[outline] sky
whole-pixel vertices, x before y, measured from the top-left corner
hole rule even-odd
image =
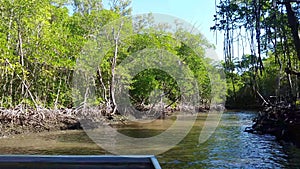
[[[215,51],[210,51],[210,54],[217,55],[218,59],[223,59],[223,44],[222,39],[220,34],[217,35],[218,42],[216,42],[216,34],[209,29],[214,25],[213,16],[215,13],[215,0],[132,0],[132,13],[133,15],[137,14],[150,13],[148,12],[165,14],[180,18],[193,25],[212,43],[217,47]]]

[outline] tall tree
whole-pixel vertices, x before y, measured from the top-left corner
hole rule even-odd
[[[300,16],[299,12],[299,1],[289,0],[280,1],[270,0],[265,1],[259,0],[221,0],[217,8],[215,19],[216,24],[211,29],[225,32],[224,33],[225,41],[224,39],[225,59],[226,67],[230,67],[232,65],[234,57],[240,57],[245,54],[245,47],[250,47],[250,54],[256,58],[254,73],[254,87],[255,93],[260,90],[257,85],[256,82],[259,77],[257,72],[263,72],[264,67],[263,62],[263,57],[266,57],[273,53],[281,70],[285,70],[286,75],[284,76],[289,87],[289,92],[285,96],[289,98],[293,104],[299,96],[299,79],[297,74],[299,68],[298,64],[299,60],[299,20]],[[242,55],[237,56],[233,54],[240,53],[239,50],[243,50]],[[278,86],[285,84],[284,81],[279,81]]]

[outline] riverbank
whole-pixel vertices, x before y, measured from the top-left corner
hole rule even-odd
[[[293,107],[285,105],[272,105],[271,106],[267,106],[264,110],[260,111],[259,112],[258,116],[253,120],[254,124],[250,127],[246,128],[245,132],[248,132],[258,134],[270,134],[276,136],[277,140],[290,142],[297,146],[298,147],[300,147],[300,109]]]
[[[46,131],[73,130],[82,130],[81,122],[85,119],[85,128],[96,128],[97,124],[105,122],[107,124],[114,125],[127,124],[128,119],[122,115],[109,115],[105,109],[97,108],[86,109],[84,112],[81,108],[50,109],[42,108],[36,109],[28,107],[22,106],[18,106],[12,109],[0,108],[0,137],[6,137],[11,135],[15,135],[29,133],[36,133]],[[172,109],[166,109],[159,118],[164,118],[171,115],[175,111]]]
[[[79,119],[76,115],[76,109],[55,109],[51,110],[49,109],[41,108],[37,110],[32,108],[26,108],[19,106],[11,109],[0,108],[0,137],[4,137],[6,136],[26,133],[31,132],[53,131],[57,130],[80,129]]]

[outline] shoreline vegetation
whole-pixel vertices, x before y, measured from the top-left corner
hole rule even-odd
[[[77,129],[81,129],[80,125],[79,120],[76,116],[76,109],[52,109],[41,108],[37,110],[32,108],[25,108],[21,106],[17,106],[16,108],[10,109],[0,108],[0,137],[6,137],[12,135],[29,133],[34,132],[51,131],[60,130]]]
[[[216,7],[215,24],[210,30],[224,33],[224,61],[214,61],[207,50],[215,47],[200,33],[187,30],[184,23],[174,22],[176,28],[167,24],[157,24],[153,14],[137,17],[132,16],[131,0],[111,1],[109,9],[99,1],[62,0],[58,1],[37,1],[29,0],[7,1],[0,0],[1,18],[0,25],[0,136],[30,132],[72,129],[80,128],[78,116],[80,108],[71,108],[77,105],[88,104],[98,106],[93,116],[111,122],[118,119],[117,114],[124,110],[117,110],[125,103],[129,102],[133,105],[145,105],[165,103],[172,113],[180,103],[195,103],[205,110],[210,103],[222,103],[226,100],[225,107],[244,109],[248,107],[256,108],[256,105],[266,104],[251,129],[247,128],[248,132],[260,134],[272,134],[283,140],[290,140],[299,146],[300,96],[300,47],[299,28],[300,12],[295,12],[300,3],[288,0],[281,3],[273,3],[276,1],[256,1],[252,0],[240,2],[222,0]],[[100,61],[95,56],[100,52],[104,55]],[[129,31],[133,36],[127,37]],[[126,64],[130,59],[135,61]],[[200,99],[194,102],[195,96]],[[176,56],[168,58],[169,54]],[[263,99],[269,97],[272,101]],[[121,98],[128,95],[128,99]],[[125,16],[125,20],[119,19]]]
[[[272,135],[276,137],[277,141],[282,142],[290,143],[294,145],[300,149],[300,109],[299,105],[293,105],[288,102],[284,101],[280,102],[275,102],[270,99],[266,99],[260,95],[260,99],[263,100],[263,103],[249,104],[244,106],[232,104],[227,104],[226,107],[227,110],[247,110],[254,111],[258,112],[256,117],[253,119],[253,124],[245,128],[244,132],[261,135],[265,135],[267,134]]]
[[[84,123],[85,127],[95,128],[94,124],[97,124],[97,122],[104,122],[110,125],[125,125],[129,121],[127,117],[119,114],[113,115],[106,113],[105,109],[95,108],[89,109],[83,114],[81,109],[72,108],[56,109],[52,109],[42,108],[36,109],[29,107],[21,106],[21,105],[12,109],[0,108],[0,138],[7,137],[14,135],[30,133],[35,133],[48,131],[69,130],[82,130],[81,122],[82,118],[86,119],[90,121],[90,123]],[[177,109],[168,108],[163,110],[161,114],[157,119],[164,119],[172,115],[173,112],[180,111]],[[200,113],[205,113],[209,109],[202,108],[198,108]],[[142,111],[150,110],[145,108]],[[86,124],[91,124],[91,126],[86,126]]]
[[[275,136],[278,141],[285,141],[293,144],[298,147],[300,147],[300,109],[298,108],[282,102],[283,103],[273,104],[269,104],[264,107],[263,110],[259,111],[258,115],[257,117],[253,119],[254,124],[250,127],[245,128],[245,132],[246,132],[263,135],[261,134],[269,134]]]
[[[109,8],[105,8],[101,1],[43,1],[21,0],[14,2],[1,0],[0,6],[2,17],[0,21],[0,79],[0,135],[13,134],[19,134],[27,132],[80,128],[78,116],[82,107],[72,109],[78,105],[91,105],[99,107],[92,116],[99,120],[107,120],[111,122],[119,117],[115,115],[125,111],[116,109],[123,107],[121,103],[127,103],[127,98],[131,105],[156,105],[162,103],[168,106],[167,112],[175,110],[179,103],[187,104],[196,103],[204,107],[210,104],[213,98],[215,103],[222,103],[226,94],[217,94],[225,92],[226,81],[223,80],[223,69],[220,62],[212,60],[205,50],[215,48],[200,32],[185,28],[185,23],[174,21],[176,25],[176,31],[172,25],[156,23],[154,14],[139,16],[132,16],[131,0],[111,1]],[[98,53],[104,53],[100,61]],[[135,60],[129,64],[123,64],[133,59]],[[218,85],[212,86],[211,81]],[[199,100],[195,101],[196,95]],[[129,33],[133,35],[128,37]]]
[[[82,114],[82,110],[74,108],[54,109],[41,108],[37,109],[20,105],[12,109],[0,108],[0,138],[4,138],[16,135],[22,134],[66,130],[82,130],[80,120],[83,116],[91,121],[91,126],[84,126],[87,127],[95,128],[94,124],[100,121],[112,125],[125,125],[129,122],[126,116],[117,114],[113,116],[105,112],[105,109],[97,108],[89,109],[87,114]],[[290,142],[300,148],[300,125],[300,109],[293,108],[289,105],[283,104],[274,104],[266,106],[260,110],[257,108],[258,114],[253,120],[253,126],[245,128],[245,132],[256,134],[267,134],[274,135],[278,141],[283,141]],[[172,109],[168,108],[163,110],[162,114],[157,119],[168,118],[171,114],[180,110],[178,108]],[[208,113],[209,109],[202,107],[198,107],[198,113]],[[139,111],[145,111],[149,109],[139,107]]]
[[[216,15],[214,15],[215,25],[210,29],[219,32],[224,33],[224,70],[226,74],[227,82],[228,86],[227,91],[227,105],[242,107],[246,107],[250,105],[263,105],[258,117],[254,119],[254,123],[252,127],[247,128],[246,131],[258,134],[268,134],[275,135],[278,140],[282,140],[291,141],[299,147],[300,143],[299,129],[300,121],[300,77],[299,65],[300,57],[300,50],[299,23],[300,19],[299,6],[299,1],[290,0],[280,1],[256,1],[252,0],[240,2],[223,0],[216,5]]]

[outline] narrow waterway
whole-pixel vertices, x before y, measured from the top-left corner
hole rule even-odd
[[[183,141],[172,149],[164,153],[157,156],[162,168],[300,168],[300,150],[291,145],[287,145],[279,144],[273,136],[265,135],[257,135],[244,132],[245,127],[251,126],[253,117],[255,116],[255,112],[225,112],[222,117],[218,127],[212,136],[204,143],[199,145],[198,140],[199,134],[207,115],[200,114],[193,128]],[[31,134],[21,135],[10,138],[0,138],[0,154],[86,154],[107,154],[109,153],[100,148],[82,131],[58,131],[54,132],[48,132],[36,134]],[[133,124],[120,128],[119,131],[127,135],[135,137],[150,137],[163,131],[174,122],[170,119],[168,120],[159,120],[147,125]]]
[[[251,126],[253,117],[257,114],[253,112],[227,112],[222,115],[221,122],[216,130],[209,140],[203,144],[199,145],[194,145],[193,143],[187,144],[191,138],[186,139],[179,145],[184,145],[177,151],[171,150],[168,152],[159,156],[160,161],[165,168],[241,168],[300,168],[300,149],[290,145],[279,144],[275,139],[275,137],[268,135],[257,135],[244,132],[245,127]],[[193,130],[191,134],[193,135]]]

